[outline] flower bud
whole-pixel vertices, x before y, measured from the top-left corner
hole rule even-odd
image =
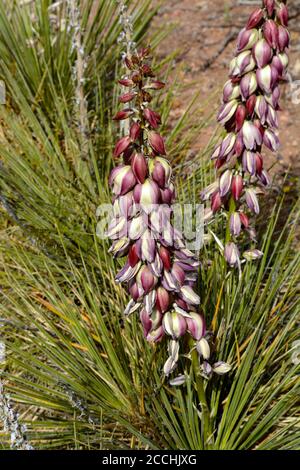
[[[183,300],[189,304],[195,305],[199,305],[200,303],[200,299],[199,297],[192,288],[191,286],[185,285],[186,286],[182,286],[180,290],[180,294]]]
[[[246,202],[248,206],[251,211],[257,214],[259,214],[260,210],[258,200],[255,191],[252,189],[247,189],[246,192]]]
[[[276,49],[278,45],[278,28],[276,24],[273,20],[267,20],[264,25],[264,31],[263,29],[265,39],[271,48]]]
[[[276,152],[278,149],[280,144],[277,135],[270,129],[266,129],[263,140],[267,148],[274,152]]]
[[[268,107],[267,122],[270,127],[275,128],[277,129],[279,124],[278,122],[278,118],[277,113],[272,106],[269,105]]]
[[[153,81],[143,87],[143,89],[148,90],[146,89],[153,90],[159,90],[165,87],[165,83],[160,81]]]
[[[234,85],[230,79],[229,81],[227,81],[223,89],[223,99],[224,103],[226,103],[231,100],[237,99],[240,95],[240,90],[239,85],[235,84]]]
[[[238,237],[241,231],[241,223],[240,216],[238,212],[235,212],[231,214],[230,219],[230,230],[231,234]]]
[[[136,244],[133,244],[130,248],[128,255],[128,261],[130,266],[133,267],[140,261],[140,259],[137,252],[137,248]]]
[[[163,189],[167,186],[169,186],[171,175],[171,168],[169,162],[165,159],[161,157],[157,157],[155,158],[150,160],[149,163],[149,168],[150,174],[152,178],[158,185],[161,189]]]
[[[266,40],[264,39],[260,39],[256,44],[253,49],[253,55],[259,68],[262,68],[266,66],[271,60],[273,54],[270,46]]]
[[[251,122],[249,121],[245,121],[242,130],[243,141],[247,149],[250,150],[256,149],[256,147],[261,145],[262,143],[262,137],[261,133],[257,127]]]
[[[148,169],[146,160],[143,154],[139,153],[135,153],[133,157],[131,163],[131,167],[134,174],[139,183],[144,183],[146,178]]]
[[[256,73],[258,85],[265,93],[270,94],[275,85],[278,80],[279,75],[277,70],[274,66],[268,65],[263,68],[259,69],[258,69]]]
[[[288,32],[287,29],[280,25],[278,27],[278,47],[280,52],[284,52],[285,49],[289,47],[289,45],[290,37]]]
[[[134,114],[134,111],[131,109],[125,109],[116,113],[116,114],[113,118],[113,120],[120,121],[120,120],[124,120],[130,117]]]
[[[231,186],[232,178],[232,174],[231,170],[227,170],[221,175],[219,183],[220,196],[223,197],[229,192]]]
[[[136,92],[129,92],[124,94],[119,97],[119,102],[122,103],[127,103],[133,100],[136,95]]]
[[[143,234],[141,238],[136,242],[138,252],[142,260],[151,263],[154,261],[156,253],[156,244],[154,239],[148,229]]]
[[[219,190],[212,194],[211,201],[211,209],[213,213],[216,213],[221,207],[222,203]]]
[[[250,16],[248,21],[247,24],[246,28],[249,29],[255,28],[261,21],[263,17],[263,10],[260,8],[255,9],[253,12]]]
[[[151,213],[151,205],[158,204],[160,197],[159,189],[156,183],[150,179],[146,179],[144,183],[136,185],[133,193],[134,201],[141,206],[143,210],[147,213]]]
[[[222,124],[223,125],[231,119],[235,112],[237,108],[238,104],[237,100],[232,100],[227,103],[226,103],[222,106],[217,118],[221,125]]]
[[[149,108],[144,108],[143,113],[145,118],[152,128],[154,129],[158,128],[161,122],[161,118],[159,114]]]
[[[210,357],[210,349],[208,341],[204,338],[202,338],[197,342],[196,347],[197,351],[200,356],[203,357],[204,360],[208,360]]]
[[[239,264],[239,251],[235,243],[231,242],[230,242],[225,245],[224,255],[226,260],[231,267],[235,266]]]
[[[277,15],[278,19],[281,23],[282,25],[287,27],[288,25],[289,16],[287,6],[283,3],[281,3],[278,12],[277,10]]]
[[[246,109],[249,116],[251,117],[254,111],[257,97],[255,96],[257,95],[252,95],[247,99],[246,104]]]
[[[195,312],[189,312],[189,317],[186,317],[186,320],[188,331],[193,338],[198,341],[204,336],[206,328],[205,321],[202,315],[199,314]]]
[[[255,111],[260,120],[263,125],[265,124],[268,111],[268,106],[264,96],[260,95],[258,96],[257,97],[255,107]]]
[[[167,290],[160,286],[157,290],[156,304],[156,308],[162,313],[164,313],[168,310],[170,303],[170,296]]]
[[[166,333],[174,339],[177,339],[181,337],[186,333],[187,327],[186,321],[184,317],[176,312],[172,311],[174,312],[168,312],[163,316],[163,320],[162,321],[163,327]]]
[[[250,30],[245,28],[243,29],[242,29],[240,33],[239,33],[237,45],[237,52],[241,52],[248,49],[251,49],[257,41],[259,36],[258,31],[257,29],[252,29]]]
[[[171,268],[171,260],[170,251],[166,248],[162,246],[161,246],[159,250],[159,255],[163,263],[164,269],[166,269],[168,272]]]
[[[155,286],[157,282],[157,279],[152,273],[148,266],[144,265],[143,265],[139,271],[136,278],[138,286],[142,287],[143,290],[146,294],[150,292]]]
[[[272,16],[274,11],[275,5],[275,0],[264,0],[264,4],[267,10],[267,12],[269,16]]]
[[[237,109],[235,118],[236,126],[236,131],[238,132],[242,127],[244,123],[246,116],[247,112],[245,106],[242,104],[240,104]]]
[[[131,125],[130,132],[130,137],[133,142],[137,140],[138,139],[140,135],[141,127],[139,123],[135,122]]]
[[[248,228],[249,226],[249,220],[245,213],[240,212],[239,215],[240,215],[240,219],[241,223],[244,228]]]
[[[251,72],[245,75],[244,75],[240,83],[241,94],[245,100],[256,91],[257,87],[257,85],[256,74],[253,72]]]
[[[244,171],[248,171],[250,174],[251,175],[255,175],[256,171],[256,155],[255,153],[248,150],[245,150],[243,154],[243,157],[242,162]]]
[[[112,170],[109,180],[109,184],[113,187],[113,191],[116,196],[123,195],[130,191],[134,187],[136,183],[136,179],[134,175],[130,166],[126,165],[120,165]]]
[[[241,53],[231,61],[230,66],[230,75],[233,77],[237,77],[245,73],[252,71],[255,67],[255,62],[253,57],[251,51],[245,51]]]
[[[118,81],[119,84],[126,87],[130,87],[134,86],[134,82],[130,79],[122,79]]]
[[[235,201],[239,200],[243,190],[243,179],[241,175],[237,175],[233,177],[232,181],[231,192],[232,190],[232,195]]]
[[[159,155],[166,155],[166,153],[164,141],[160,134],[150,131],[148,135],[149,143],[154,152]]]

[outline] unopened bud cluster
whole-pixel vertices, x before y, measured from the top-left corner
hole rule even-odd
[[[250,224],[250,215],[260,213],[258,197],[270,183],[270,179],[264,167],[262,152],[263,145],[273,152],[278,151],[279,143],[277,134],[280,91],[279,86],[280,81],[285,79],[288,62],[287,50],[289,45],[288,20],[288,11],[285,3],[279,3],[274,0],[264,0],[262,8],[258,8],[251,14],[246,27],[239,33],[236,54],[230,65],[229,79],[223,89],[223,103],[218,116],[218,121],[225,127],[226,135],[215,149],[212,156],[218,176],[217,181],[204,190],[202,194],[203,200],[210,200],[210,216],[222,209],[227,212],[230,235],[230,239],[226,240],[225,257],[230,266],[240,265],[240,256],[236,238],[247,232],[251,240],[255,240],[255,231]],[[243,255],[245,259],[258,259],[262,254],[258,249],[249,250]]]

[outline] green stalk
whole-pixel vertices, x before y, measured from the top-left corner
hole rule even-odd
[[[230,221],[231,215],[235,212],[236,208],[236,204],[234,199],[232,195],[229,202],[228,220],[228,223],[227,223],[225,240],[227,244],[229,242],[231,237],[230,230]]]
[[[206,397],[203,378],[200,376],[199,369],[198,352],[194,349],[193,349],[191,353],[192,362],[192,366],[195,378],[197,393],[199,402],[201,406],[202,415],[203,419],[202,418],[203,432],[203,443],[204,447],[210,448],[209,440],[211,435],[212,435],[210,417],[210,413]],[[191,349],[194,348],[193,339],[190,339],[189,342]]]

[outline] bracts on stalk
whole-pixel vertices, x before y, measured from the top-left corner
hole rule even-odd
[[[248,233],[251,240],[255,242],[255,231],[251,225],[251,216],[260,213],[258,197],[270,183],[270,179],[265,169],[262,154],[263,145],[275,153],[279,148],[279,140],[277,134],[280,91],[279,82],[285,79],[288,62],[287,50],[289,46],[288,13],[286,2],[278,2],[274,0],[264,0],[261,8],[257,8],[250,16],[245,27],[238,36],[236,54],[230,65],[229,79],[224,86],[222,104],[217,120],[225,127],[226,135],[215,149],[212,156],[217,173],[217,181],[202,192],[202,199],[210,202],[211,216],[221,210],[227,214],[228,226],[224,255],[230,266],[240,266],[240,253],[237,245],[239,237]],[[245,260],[261,258],[262,254],[258,249],[252,248],[243,253]]]

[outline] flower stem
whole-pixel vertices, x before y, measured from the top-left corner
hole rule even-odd
[[[201,406],[202,415],[203,437],[203,444],[204,448],[209,448],[209,440],[212,433],[211,431],[210,414],[205,392],[204,387],[203,379],[200,374],[200,370],[197,350],[193,349],[191,353],[193,371],[194,373],[198,398],[199,402]],[[190,347],[194,348],[193,340],[190,338]]]

